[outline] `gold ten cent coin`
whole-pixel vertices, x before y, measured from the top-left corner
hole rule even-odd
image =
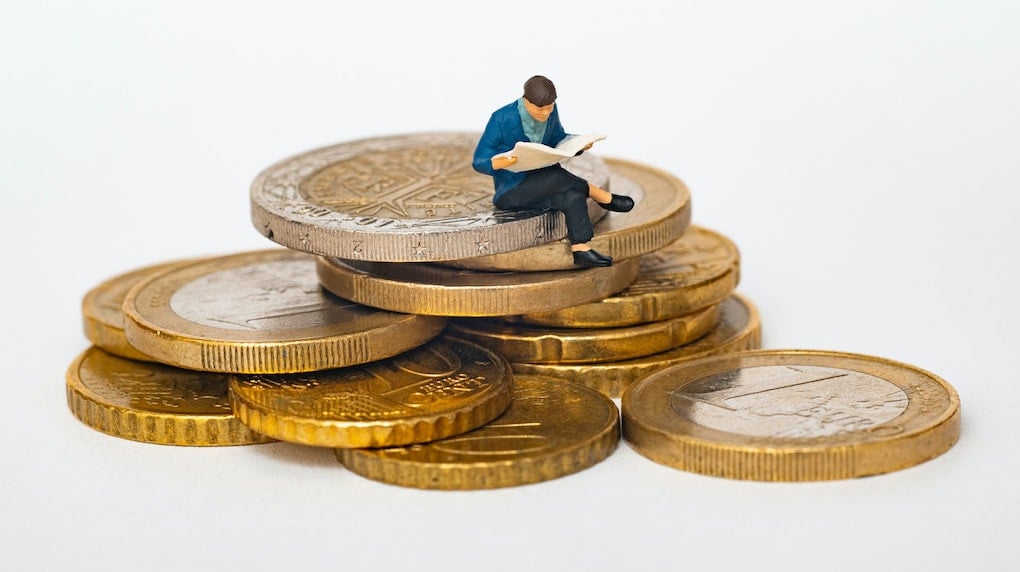
[[[316,278],[314,256],[286,249],[276,249],[217,257],[179,266],[138,283],[127,295],[124,303],[125,329],[128,341],[140,351],[161,362],[189,369],[235,373],[294,373],[348,366],[384,359],[427,342],[445,326],[445,319],[381,311],[337,298],[322,289]]]
[[[768,350],[713,357],[682,364],[655,373],[634,384],[622,397],[624,436],[639,453],[657,462],[683,470],[721,477],[770,481],[806,481],[841,479],[885,473],[912,466],[945,453],[958,439],[960,430],[960,401],[953,387],[935,375],[912,366],[877,357],[836,352],[800,350]]]
[[[211,446],[240,445],[269,442],[274,440],[247,429],[232,413],[228,396],[228,378],[223,374],[184,370],[165,365],[122,358],[93,347],[82,353],[69,367],[66,379],[67,401],[72,413],[86,425],[108,434],[137,441],[170,445]]]
[[[619,397],[628,386],[636,380],[655,371],[701,357],[759,348],[761,343],[761,328],[759,314],[753,304],[746,298],[736,293],[719,305],[719,320],[708,334],[694,341],[663,352],[638,358],[618,361],[585,364],[563,363],[529,363],[515,362],[510,365],[516,374],[529,374],[559,377],[597,390],[610,397]]]
[[[720,303],[732,294],[739,281],[739,253],[735,244],[723,235],[695,226],[687,229],[681,237],[669,245],[640,257],[640,270],[637,278],[622,292],[595,302],[554,311],[522,315],[504,318],[512,322],[562,328],[599,328],[628,326],[670,319],[690,314]]]
[[[441,335],[426,345],[392,358],[368,364],[307,374],[247,376],[235,376],[230,383],[231,403],[238,418],[254,431],[286,441],[323,447],[390,447],[430,441],[466,432],[487,423],[501,414],[512,400],[512,375],[505,361],[490,351],[469,342]]]
[[[430,489],[485,489],[521,485],[553,479],[586,469],[605,459],[616,448],[619,438],[619,416],[616,405],[608,398],[592,390],[562,380],[538,376],[517,376],[515,380],[514,398],[506,412],[491,423],[465,434],[425,444],[396,448],[374,449],[337,449],[337,458],[351,471],[371,479],[402,486]]]
[[[492,349],[512,363],[597,363],[633,359],[668,350],[693,341],[705,335],[717,324],[720,308],[716,305],[685,316],[650,323],[618,328],[554,328],[509,324],[497,319],[462,319],[451,322],[448,331]]]

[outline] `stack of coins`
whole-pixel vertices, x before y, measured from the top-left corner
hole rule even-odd
[[[288,248],[161,264],[113,278],[87,294],[83,303],[87,337],[95,344],[72,364],[67,377],[68,401],[74,414],[93,428],[128,439],[176,445],[234,445],[278,440],[336,449],[337,458],[354,473],[396,485],[444,489],[489,488],[538,482],[590,468],[611,454],[620,438],[619,413],[611,398],[636,391],[649,379],[710,357],[759,347],[761,322],[752,303],[734,291],[739,280],[739,250],[724,235],[690,225],[690,195],[680,179],[642,164],[581,155],[563,163],[570,170],[637,203],[630,213],[609,213],[592,202],[588,210],[597,231],[591,246],[615,257],[611,267],[574,268],[561,215],[545,211],[494,211],[491,180],[470,168],[477,134],[435,133],[368,139],[315,150],[277,163],[260,173],[251,186],[252,223],[268,238]],[[642,412],[662,405],[657,400],[628,414],[627,404],[641,401],[624,397],[624,417],[636,448],[654,460],[689,470],[746,478],[762,478],[690,466],[669,456],[676,445],[655,429],[642,430]],[[810,472],[816,478],[836,478],[896,469],[885,465],[869,472]],[[938,442],[952,441],[951,421]]]

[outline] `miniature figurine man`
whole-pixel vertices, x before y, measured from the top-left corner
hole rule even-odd
[[[535,75],[526,81],[522,97],[493,113],[475,150],[473,164],[474,170],[493,176],[495,189],[493,201],[497,208],[506,210],[551,209],[564,213],[574,264],[581,267],[611,266],[612,258],[593,250],[589,243],[595,234],[588,213],[586,200],[589,196],[604,209],[617,212],[628,212],[634,207],[634,201],[629,197],[612,194],[569,172],[558,164],[524,172],[513,172],[506,169],[517,162],[517,156],[496,156],[514,149],[515,143],[529,141],[554,147],[567,136],[560,122],[555,102],[557,96],[554,84],[547,77]]]

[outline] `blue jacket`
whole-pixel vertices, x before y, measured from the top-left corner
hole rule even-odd
[[[479,172],[493,177],[495,189],[494,200],[520,183],[527,172],[513,172],[506,169],[492,170],[491,159],[494,155],[511,150],[517,142],[525,142],[529,141],[522,127],[517,100],[495,111],[490,118],[475,150],[473,160],[473,168]],[[555,107],[546,122],[546,130],[541,143],[554,148],[566,135],[558,116],[558,108]]]

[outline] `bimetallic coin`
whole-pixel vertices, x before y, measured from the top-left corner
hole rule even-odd
[[[186,263],[188,261],[176,261],[146,267],[113,277],[90,290],[83,299],[82,307],[84,331],[87,339],[97,346],[110,353],[133,360],[153,361],[153,358],[142,353],[128,343],[124,329],[123,302],[129,290],[140,281],[172,267]]]
[[[708,334],[695,341],[664,352],[630,360],[589,364],[558,364],[512,363],[511,367],[516,374],[530,374],[556,376],[595,389],[611,397],[619,397],[626,387],[641,377],[673,365],[701,357],[759,348],[761,341],[761,328],[758,312],[751,302],[742,296],[735,294],[720,305],[720,316],[717,324]]]
[[[635,383],[622,397],[624,436],[639,453],[657,462],[691,472],[731,478],[771,481],[805,481],[842,479],[878,474],[903,469],[943,454],[958,440],[960,429],[960,399],[953,388],[937,376],[912,366],[872,356],[823,351],[795,350],[769,350],[720,356],[684,363],[655,373]]]
[[[334,447],[390,447],[437,440],[474,429],[499,416],[512,400],[512,377],[506,362],[490,351],[463,340],[442,336],[428,344],[390,359],[359,366],[301,375],[234,377],[229,385],[235,414],[245,425],[258,432],[283,440],[308,445]]]
[[[94,347],[81,354],[68,369],[66,383],[68,405],[75,416],[87,425],[108,434],[137,441],[170,445],[211,446],[240,445],[268,442],[274,440],[247,429],[232,413],[228,396],[228,380],[225,374],[189,371],[158,364],[124,359]]]
[[[318,265],[319,279],[324,287],[339,296],[363,304],[394,311],[433,316],[468,317],[500,316],[533,311],[545,311],[571,306],[605,297],[622,290],[634,280],[638,271],[637,260],[621,261],[610,266],[567,271],[522,273],[510,272],[501,273],[466,270],[426,263],[388,263],[349,261],[320,257]]]
[[[631,359],[665,351],[693,341],[705,335],[716,325],[719,315],[718,305],[688,315],[661,321],[620,328],[565,329],[514,325],[495,319],[460,320],[450,323],[448,331],[492,349],[512,363],[598,363]]]
[[[691,215],[690,194],[683,182],[663,171],[637,163],[607,158],[614,192],[631,196],[636,204],[632,211],[625,213],[612,213],[595,225],[595,235],[590,244],[595,250],[611,256],[616,260],[624,260],[640,256],[671,244],[680,237],[689,224]],[[526,271],[559,270],[572,268],[573,260],[566,241],[557,241],[510,252],[459,260],[449,263],[458,267],[481,270]]]
[[[426,133],[359,140],[314,150],[285,160],[264,170],[253,182],[250,195],[253,225],[270,239],[287,247],[326,256],[365,261],[412,262],[450,260],[521,249],[561,238],[567,233],[563,215],[545,210],[503,211],[493,209],[493,179],[472,169],[473,152],[480,135],[476,133]],[[600,159],[587,153],[565,162],[564,167],[603,187],[609,183],[608,169]],[[606,213],[591,200],[588,209],[594,221]]]
[[[425,343],[441,331],[446,321],[438,318],[386,312],[339,299],[322,290],[316,277],[314,256],[290,250],[278,249],[214,258],[179,266],[137,284],[127,295],[124,303],[125,329],[128,340],[135,348],[163,363],[190,369],[236,373],[282,373],[310,371],[361,364],[389,357]]]
[[[506,412],[491,423],[465,434],[421,445],[381,449],[337,449],[338,459],[351,471],[374,480],[407,487],[450,490],[485,489],[520,485],[549,480],[586,469],[603,460],[615,450],[619,437],[617,406],[609,399],[594,391],[562,380],[538,376],[517,376],[515,380],[514,398]]]
[[[627,326],[675,318],[718,304],[731,295],[739,280],[739,253],[735,244],[720,234],[696,226],[688,228],[680,238],[667,246],[640,257],[640,271],[638,277],[628,288],[616,295],[594,302],[556,311],[510,317],[505,319],[513,322],[563,328],[595,328]]]

